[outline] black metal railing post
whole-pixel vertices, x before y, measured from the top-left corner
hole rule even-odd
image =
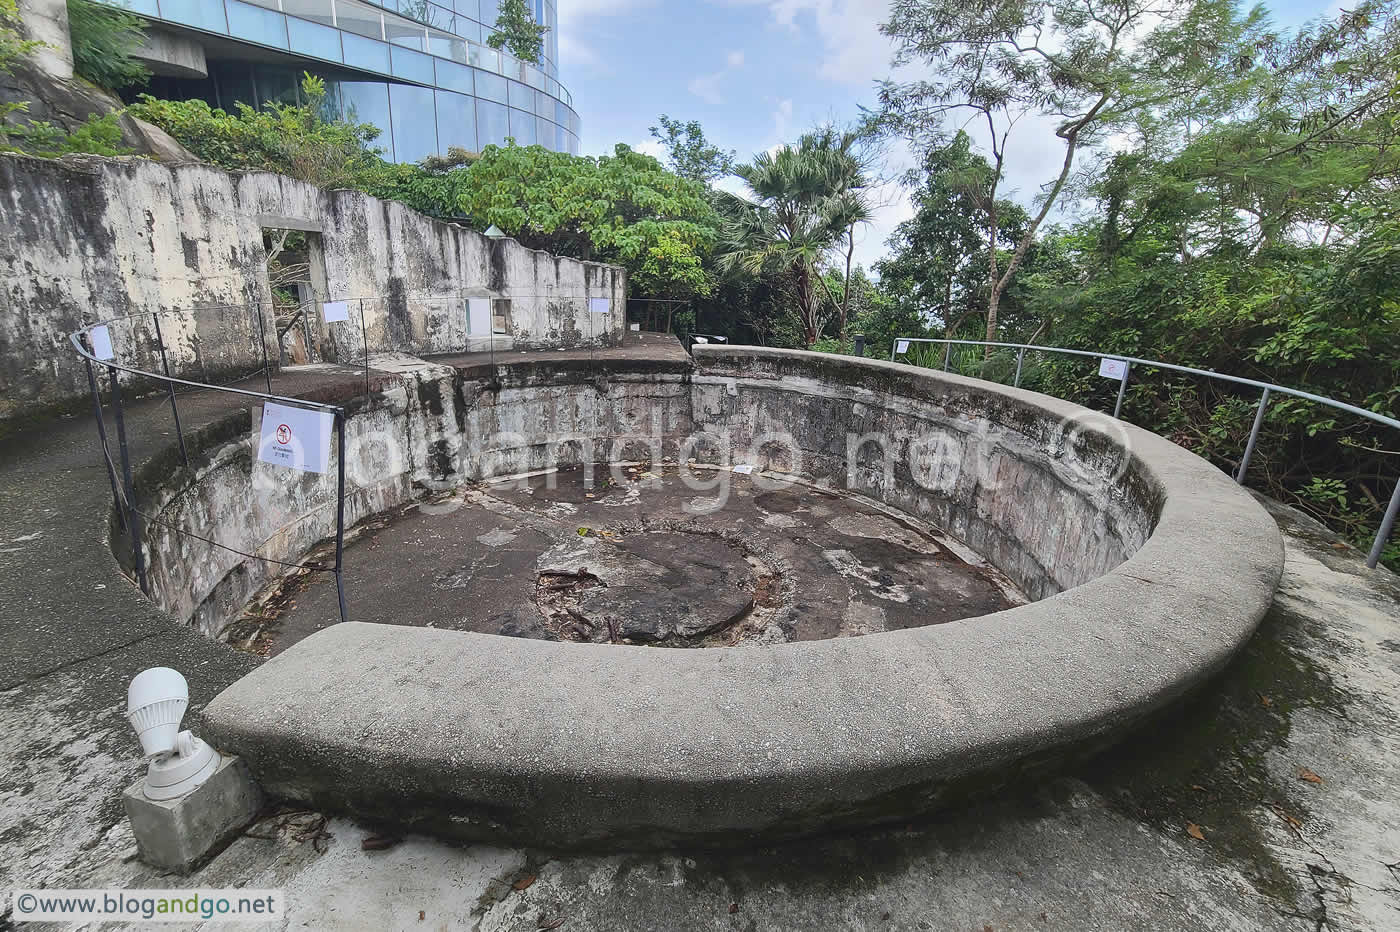
[[[336,409],[335,418],[337,426],[337,501],[335,559],[335,577],[340,618],[341,622],[345,622],[348,616],[343,581],[343,561],[344,539],[346,437],[347,421],[344,409]]]
[[[118,488],[116,472],[110,456],[99,390],[90,358],[84,357],[87,377],[93,400],[95,419],[99,436],[104,468],[108,476],[113,498],[113,504],[121,530],[125,531],[127,526],[126,518]],[[87,348],[91,353],[91,344]]]
[[[170,372],[167,355],[159,319],[159,312],[152,312],[152,318],[154,323],[159,353],[166,381],[170,405],[182,460],[185,467],[189,468],[189,460],[179,414],[174,386],[174,382],[169,380]]]
[[[364,368],[364,377],[366,397],[371,394],[370,383],[367,332],[367,326],[365,316],[364,298],[359,298],[360,319],[362,334],[362,341],[364,356],[363,364]]]
[[[272,395],[272,390],[270,378],[270,367],[267,352],[266,332],[262,302],[255,302],[260,334],[260,346],[267,393]]]
[[[115,420],[117,431],[123,477],[124,497],[127,514],[127,526],[133,553],[133,559],[138,578],[138,583],[143,593],[150,594],[145,570],[141,526],[135,503],[134,490],[125,426],[124,412],[117,368],[109,366]]]

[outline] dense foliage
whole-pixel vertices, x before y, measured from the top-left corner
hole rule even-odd
[[[144,41],[144,20],[128,11],[92,0],[68,0],[67,5],[74,69],[77,74],[101,88],[115,90],[135,85],[146,85],[150,72],[131,55]]]
[[[260,111],[240,102],[233,114],[211,107],[203,100],[163,101],[144,95],[128,109],[132,114],[164,129],[198,158],[231,170],[261,169],[277,172],[328,187],[362,187],[381,172],[384,164],[371,145],[380,132],[373,126],[324,118],[325,85],[321,78],[305,75],[300,86],[303,105],[270,104]]]
[[[1263,15],[1201,1],[1181,7],[1181,22],[1211,21],[1208,78],[1186,95],[1145,75],[1114,92],[1151,103],[1114,116],[1126,131],[1113,152],[1091,148],[1094,158],[1064,190],[1083,220],[1024,239],[1027,255],[1010,289],[1015,309],[995,327],[1001,338],[1155,358],[1291,386],[1395,417],[1400,410],[1400,221],[1393,187],[1400,176],[1400,105],[1395,82],[1400,42],[1393,2],[1378,0],[1289,36],[1271,32]],[[1250,467],[1250,480],[1326,519],[1360,543],[1368,542],[1400,471],[1400,440],[1377,424],[1276,393],[1267,407],[1263,433]],[[899,304],[924,312],[925,323],[938,337],[967,317],[988,321],[988,287],[957,276],[958,262],[996,267],[983,246],[971,250],[966,229],[980,218],[987,230],[986,185],[968,185],[984,171],[958,138],[930,134],[916,218],[900,227],[880,283]],[[1124,416],[1173,438],[1232,471],[1237,465],[1258,404],[1257,391],[1138,367],[1128,393]],[[1110,409],[1116,385],[1072,357],[1031,355],[1023,384]],[[983,361],[954,351],[954,365],[1005,379],[1015,362],[1005,353]],[[1400,545],[1392,543],[1386,559],[1400,562]],[[997,243],[1004,256],[1011,248],[1012,236]]]

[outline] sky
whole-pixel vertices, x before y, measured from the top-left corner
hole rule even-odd
[[[888,0],[559,0],[560,81],[571,90],[582,121],[581,154],[610,154],[618,141],[662,158],[665,152],[647,132],[662,113],[681,120],[699,120],[712,143],[737,151],[740,160],[794,138],[810,126],[829,121],[851,122],[861,106],[875,107],[877,80],[889,75],[893,45],[877,30],[888,11]],[[1045,132],[1030,132],[1009,158],[1003,190],[1027,205],[1056,169],[1062,154]],[[913,214],[907,192],[893,182],[876,191],[876,220],[857,233],[856,259],[867,267],[885,253],[885,241],[898,223]],[[1337,0],[1280,0],[1269,5],[1276,25],[1296,25],[1339,8]],[[888,156],[887,173],[892,177],[913,163],[907,151],[895,146]]]

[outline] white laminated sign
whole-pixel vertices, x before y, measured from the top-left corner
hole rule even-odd
[[[1105,358],[1101,358],[1100,362],[1099,373],[1103,377],[1121,380],[1124,376],[1127,370],[1127,362],[1123,360]]]
[[[594,297],[589,299],[589,308],[592,313],[603,314],[608,314],[611,312],[610,299],[603,297]]]
[[[467,302],[468,326],[468,335],[490,335],[492,323],[490,301],[488,297],[468,297]]]
[[[269,401],[264,403],[258,459],[264,462],[306,472],[324,473],[328,470],[330,441],[335,418],[330,411],[305,409]]]
[[[348,302],[342,301],[328,302],[323,303],[323,318],[326,323],[348,321],[349,317],[348,312]]]
[[[906,354],[910,345],[908,340],[898,340],[895,349],[896,354]]]
[[[93,355],[100,360],[113,360],[115,354],[109,329],[107,325],[100,325],[91,328],[88,333]]]

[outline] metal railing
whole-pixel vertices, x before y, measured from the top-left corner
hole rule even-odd
[[[332,413],[337,441],[337,463],[335,560],[332,572],[335,578],[340,619],[347,620],[343,575],[345,516],[345,409],[340,406],[273,394],[266,358],[266,333],[259,307],[259,329],[267,391],[261,392],[249,389],[198,382],[171,375],[157,311],[151,313],[163,372],[152,372],[117,361],[116,357],[101,358],[94,352],[92,332],[98,328],[109,328],[117,322],[142,318],[148,315],[128,315],[94,323],[68,335],[76,352],[83,358],[93,403],[102,456],[109,479],[119,523],[129,536],[134,568],[141,591],[151,594],[144,561],[142,520],[161,525],[177,533],[186,533],[145,513],[137,507],[126,427],[120,372],[165,384],[184,466],[190,466],[175,394],[175,386],[226,393],[295,407]],[[94,365],[107,369],[120,458],[120,481],[111,454],[104,421],[101,397]],[[211,545],[257,559],[288,566],[302,566],[243,552],[212,540],[201,538]]]
[[[328,345],[335,345],[334,358],[345,367],[362,369],[364,395],[371,394],[370,358],[375,348],[390,349],[393,339],[387,323],[390,299],[382,295],[289,303],[265,302],[180,308],[121,315],[96,322],[69,334],[69,341],[83,361],[91,394],[101,454],[109,480],[119,529],[130,537],[133,566],[141,591],[151,594],[143,550],[142,521],[246,557],[293,568],[324,570],[325,566],[288,562],[245,551],[170,525],[140,510],[134,493],[133,470],[126,419],[128,405],[119,373],[158,387],[168,400],[181,462],[188,469],[190,462],[178,397],[191,392],[216,392],[332,414],[337,442],[336,516],[334,573],[341,621],[347,617],[343,576],[346,494],[346,414],[345,407],[273,393],[273,370],[281,370],[282,341],[300,322],[308,359],[326,355]],[[497,340],[510,340],[511,303],[574,305],[576,333],[594,355],[598,338],[609,335],[614,314],[611,300],[595,295],[551,292],[543,294],[498,293],[472,288],[408,297],[408,304],[435,309],[454,324],[450,346],[441,346],[433,353],[470,353],[481,344],[494,372]],[[215,348],[238,373],[228,380],[236,382],[261,375],[265,391],[174,376],[162,316],[173,317],[176,331],[188,328],[187,340],[174,348],[193,349],[195,359],[182,362],[209,379],[198,333],[202,314],[220,315],[222,345]],[[109,444],[98,374],[106,370],[119,454],[114,458]],[[94,332],[101,331],[102,356],[93,349]],[[285,327],[276,325],[279,310],[291,316]],[[498,310],[505,319],[504,330],[495,329]],[[233,334],[226,325],[242,314]],[[319,321],[313,334],[310,321]]]
[[[1324,405],[1400,431],[1400,421],[1357,406],[1308,392],[1276,384],[1188,366],[1106,352],[1097,352],[1031,344],[955,339],[900,337],[892,342],[890,357],[891,363],[915,344],[944,344],[943,371],[948,371],[952,345],[964,345],[1017,350],[1013,387],[1019,387],[1026,352],[1042,352],[1120,361],[1124,366],[1119,383],[1113,416],[1120,416],[1132,368],[1136,365],[1200,376],[1260,390],[1261,394],[1245,449],[1233,478],[1240,484],[1244,484],[1247,468],[1256,448],[1266,409],[1272,394],[1277,393]],[[1397,482],[1367,557],[1367,567],[1375,568],[1393,531],[1400,508],[1400,481]]]

